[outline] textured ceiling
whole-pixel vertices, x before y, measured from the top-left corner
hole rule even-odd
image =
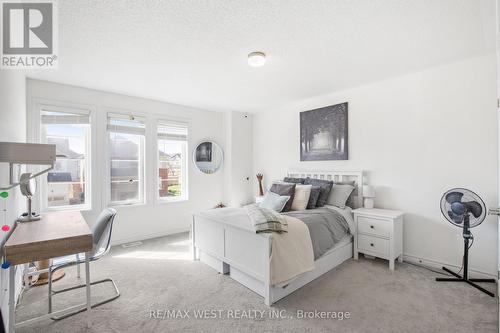
[[[99,1],[59,0],[59,69],[54,71],[40,71],[29,73],[30,77],[165,101],[217,111],[260,111],[314,96],[494,51],[494,0],[367,0],[347,1],[266,0]],[[269,55],[265,67],[253,68],[247,65],[246,56],[250,51],[263,51]]]

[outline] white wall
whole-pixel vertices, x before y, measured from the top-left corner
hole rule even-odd
[[[463,241],[460,229],[451,225],[441,216],[439,204],[442,193],[452,187],[467,187],[480,194],[490,208],[497,206],[498,162],[495,55],[491,54],[364,86],[302,101],[285,107],[256,114],[254,118],[254,172],[264,172],[267,186],[271,180],[282,178],[288,169],[307,170],[320,170],[354,168],[364,169],[370,183],[377,187],[376,206],[403,210],[407,213],[404,226],[404,254],[456,265],[461,265]],[[349,161],[300,162],[299,149],[299,112],[349,101]],[[489,216],[483,224],[472,230],[475,241],[470,253],[471,268],[491,274],[497,274],[497,218]]]
[[[500,101],[500,47],[499,49],[500,43],[500,0],[495,1],[496,7],[496,62],[497,70],[496,68],[497,80],[497,100]],[[500,243],[499,241],[498,252],[498,276],[500,276]],[[500,143],[500,119],[498,119],[498,126],[499,130],[498,137]],[[500,241],[500,226],[498,229],[499,235],[498,233],[498,238]],[[500,284],[498,284],[498,294],[500,294]],[[498,205],[500,208],[500,195],[499,197]],[[497,104],[498,109],[500,112],[500,104]],[[500,167],[500,153],[499,155],[499,169]],[[500,190],[500,177],[498,186]],[[499,318],[500,316],[500,307],[499,309]],[[500,217],[498,220],[500,224]]]
[[[224,120],[227,146],[225,153],[226,174],[225,185],[225,201],[228,206],[238,207],[252,202],[252,193],[253,178],[252,174],[253,146],[252,138],[253,132],[253,118],[251,114],[236,112],[224,112]]]
[[[0,142],[25,142],[26,138],[26,82],[25,75],[19,71],[5,71],[0,71]],[[8,191],[9,195],[8,200],[0,198],[0,226],[6,224],[12,227],[15,223],[16,219],[25,208],[26,200],[22,197],[18,188]],[[4,324],[8,326],[8,270],[0,269],[0,303]],[[2,163],[0,166],[0,188],[9,184],[9,169],[7,164]],[[16,271],[17,285],[20,289],[21,275],[21,270]],[[1,231],[1,247],[6,240],[8,233]]]
[[[196,144],[205,139],[215,140],[224,149],[225,138],[223,127],[223,114],[145,99],[41,81],[28,79],[27,86],[28,109],[33,108],[34,101],[39,98],[86,105],[97,113],[98,130],[96,158],[99,166],[103,165],[106,157],[102,148],[107,143],[105,131],[106,113],[108,109],[131,111],[143,113],[152,117],[187,119],[190,123],[189,144],[188,148],[189,190],[189,200],[184,202],[154,203],[154,191],[148,191],[146,205],[116,207],[118,211],[113,237],[114,244],[160,236],[166,234],[189,230],[192,211],[211,208],[223,199],[224,166],[219,172],[209,175],[203,174],[195,169],[191,156]],[[93,186],[99,193],[105,193],[106,185],[102,183],[103,173],[107,171],[98,166],[97,174],[93,175]],[[105,200],[101,199],[94,203],[93,212],[85,214],[86,220],[91,224],[100,210],[106,205]],[[149,162],[146,167],[150,175],[154,175],[156,166]],[[147,142],[146,146],[151,147],[152,142]],[[150,157],[146,160],[153,161]]]

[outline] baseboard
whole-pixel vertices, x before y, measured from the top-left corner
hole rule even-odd
[[[111,241],[113,246],[119,245],[131,242],[140,241],[182,233],[191,231],[189,226],[185,228],[181,228],[173,229],[167,231],[147,234],[137,235],[133,237],[124,238]],[[440,269],[444,266],[453,269],[459,270],[460,266],[452,264],[424,258],[417,256],[409,254],[404,254],[403,257],[404,261],[417,264],[421,264],[433,268]],[[480,278],[492,278],[498,281],[499,276],[493,274],[478,270],[469,268],[469,272]]]
[[[188,232],[190,231],[190,227],[186,227],[184,228],[180,228],[167,230],[162,232],[150,233],[146,234],[136,235],[132,237],[123,238],[119,239],[112,239],[112,246],[114,246],[132,242],[141,241],[171,235],[181,233]]]
[[[459,270],[460,266],[455,265],[447,263],[441,262],[435,260],[422,258],[414,255],[404,254],[403,257],[404,261],[417,264],[421,264],[433,268],[440,269],[444,266],[449,268]],[[469,272],[475,277],[482,278],[492,278],[498,281],[498,277],[494,274],[489,273],[469,268]]]

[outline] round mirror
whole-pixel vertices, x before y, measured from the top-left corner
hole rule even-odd
[[[223,163],[223,152],[219,145],[212,141],[203,141],[197,145],[194,151],[193,156],[194,163],[198,170],[206,174],[213,174],[219,170]]]

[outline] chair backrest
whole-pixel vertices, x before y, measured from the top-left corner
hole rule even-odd
[[[95,260],[101,257],[109,251],[111,242],[112,228],[115,217],[117,213],[115,209],[111,208],[105,208],[100,214],[97,219],[96,223],[92,226],[91,230],[93,235],[93,248],[91,258],[91,260]]]

